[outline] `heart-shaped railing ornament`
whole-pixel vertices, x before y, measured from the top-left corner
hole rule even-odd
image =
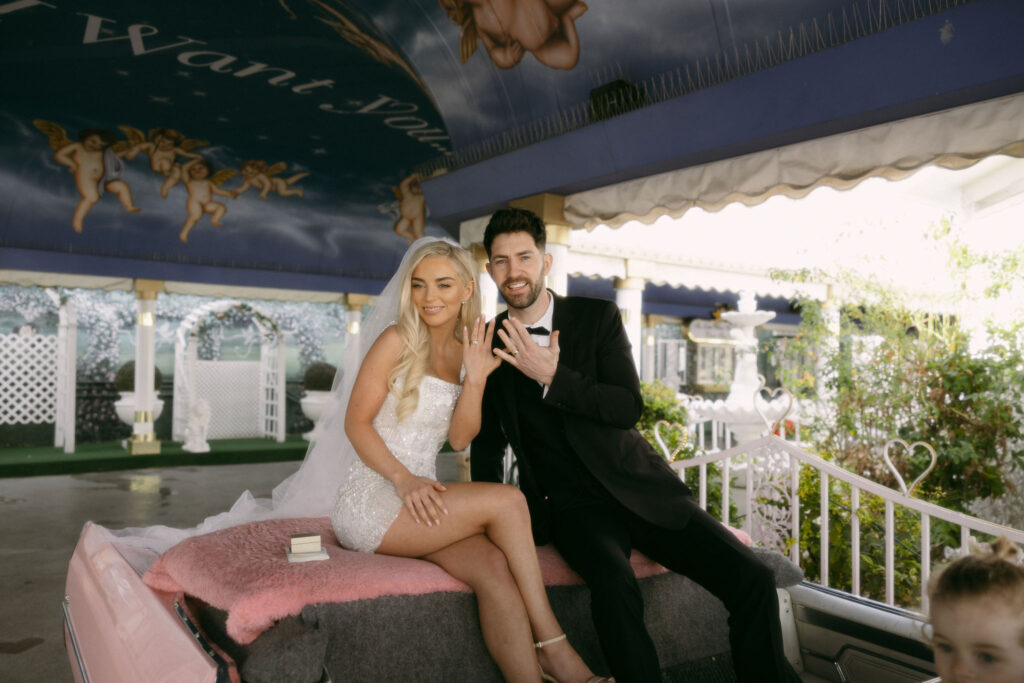
[[[920,441],[909,444],[901,439],[891,439],[885,445],[883,451],[883,458],[887,466],[896,479],[902,493],[909,497],[921,482],[935,467],[937,463],[937,457],[936,452],[930,444]],[[902,476],[890,458],[890,449],[897,444],[902,446],[907,454],[908,459],[912,456],[915,449],[921,447],[928,451],[931,457],[930,464],[912,483],[908,488]]]
[[[665,420],[660,420],[655,423],[653,430],[654,432],[654,438],[666,459],[670,462],[674,461],[677,454],[683,449],[686,444],[688,437],[687,431],[683,425],[679,423],[670,423]],[[679,444],[675,449],[671,451],[662,434],[662,429],[667,429],[669,434],[673,431],[678,431],[681,436]]]
[[[793,408],[794,402],[794,398],[791,392],[784,387],[780,387],[773,389],[766,388],[766,380],[764,376],[759,374],[760,385],[754,394],[753,399],[754,408],[768,429],[770,433],[774,433],[773,424],[784,428],[784,424],[785,418],[789,415]],[[787,397],[788,401],[785,409],[777,420],[770,420],[762,410],[757,400],[764,391],[769,395],[765,402],[770,405],[778,396],[783,395]]]

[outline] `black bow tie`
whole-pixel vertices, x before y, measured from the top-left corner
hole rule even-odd
[[[543,327],[527,327],[526,330],[530,335],[534,335],[549,336],[550,332],[547,328]]]

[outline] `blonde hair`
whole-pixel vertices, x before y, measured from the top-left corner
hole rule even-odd
[[[445,11],[447,16],[460,30],[460,61],[464,64],[472,55],[476,51],[478,42],[477,29],[472,9],[466,6],[463,0],[439,0],[439,4]]]
[[[412,273],[426,257],[445,257],[451,264],[465,287],[475,282],[476,263],[469,252],[450,242],[438,240],[423,245],[413,255],[402,277],[397,328],[402,344],[399,361],[389,374],[388,379],[389,390],[395,392],[398,400],[396,412],[399,422],[411,415],[418,405],[420,382],[427,373],[431,347],[429,332],[412,301]],[[460,308],[454,329],[454,338],[462,343],[462,330],[478,317],[481,311],[479,288],[474,285],[472,293]]]
[[[955,560],[930,580],[929,595],[932,604],[969,599],[993,598],[1006,605],[1013,606],[1018,610],[1024,605],[1024,565],[1020,564],[1024,552],[1004,535],[990,543],[972,544],[970,553]],[[1024,627],[1018,635],[1019,643],[1024,647]]]

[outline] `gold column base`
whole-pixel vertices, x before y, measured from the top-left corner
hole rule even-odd
[[[128,444],[128,450],[130,455],[139,455],[160,454],[161,450],[161,444],[160,440],[142,441],[131,440]]]

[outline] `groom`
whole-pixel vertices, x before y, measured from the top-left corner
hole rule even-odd
[[[784,657],[773,574],[728,529],[700,509],[688,488],[634,427],[643,409],[640,385],[619,311],[613,303],[583,298],[557,296],[542,286],[553,260],[545,251],[546,228],[536,214],[520,209],[502,209],[493,214],[483,237],[491,274],[507,304],[508,312],[499,316],[494,353],[505,361],[488,379],[484,397],[481,431],[472,444],[471,470],[474,481],[502,481],[505,445],[513,446],[522,489],[528,501],[538,544],[551,542],[590,588],[592,615],[605,657],[618,683],[662,681],[656,649],[644,625],[642,595],[628,558],[633,547],[671,570],[687,576],[720,598],[728,610],[733,663],[740,682],[800,681]]]

